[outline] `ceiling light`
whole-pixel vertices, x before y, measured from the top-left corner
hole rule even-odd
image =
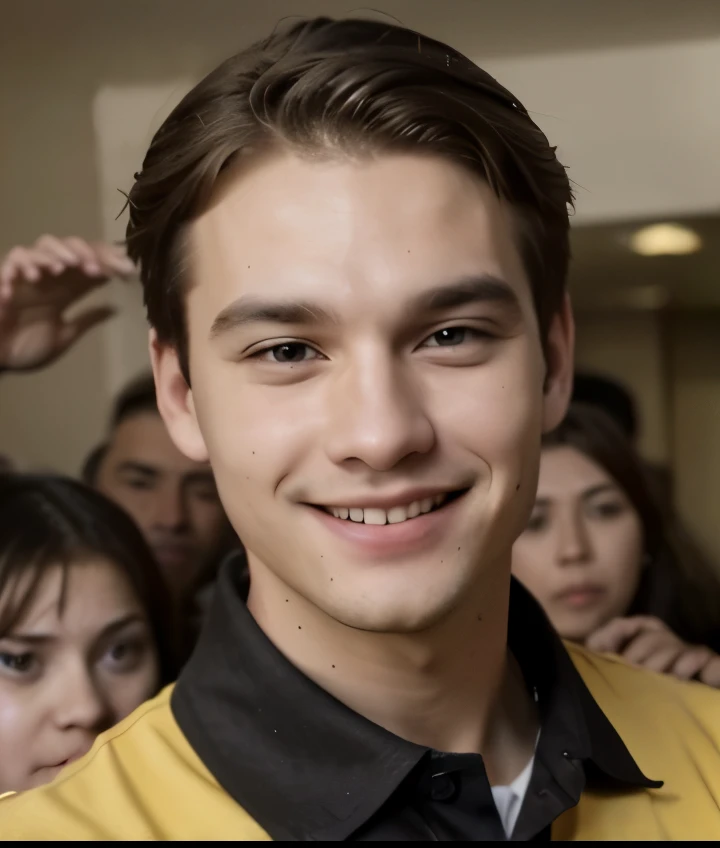
[[[630,239],[631,249],[639,255],[646,256],[684,255],[696,252],[702,248],[702,241],[699,235],[691,229],[677,224],[667,223],[661,223],[645,227],[635,232]]]

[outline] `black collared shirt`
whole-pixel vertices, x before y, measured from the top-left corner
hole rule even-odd
[[[481,755],[437,752],[400,738],[352,711],[303,675],[269,641],[246,609],[247,583],[241,567],[229,561],[222,570],[213,602],[196,650],[179,680],[172,697],[172,710],[184,735],[221,786],[276,840],[505,840]],[[644,777],[620,738],[591,695],[536,601],[514,580],[511,595],[508,642],[529,687],[537,693],[541,730],[530,783],[511,839],[516,840],[549,839],[551,822],[576,803],[587,784],[628,789],[661,785]]]

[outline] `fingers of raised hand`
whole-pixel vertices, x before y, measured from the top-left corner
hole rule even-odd
[[[710,651],[710,657],[705,664],[699,673],[699,679],[705,684],[716,688],[720,688],[720,656]]]
[[[77,257],[78,266],[87,276],[96,277],[108,276],[103,269],[95,247],[86,241],[77,237],[68,237],[63,240],[64,245]]]
[[[620,653],[624,645],[641,630],[645,627],[643,619],[639,617],[624,617],[613,619],[600,627],[587,638],[586,645],[589,649],[599,652]]]
[[[80,256],[66,243],[68,240],[59,238],[51,235],[43,235],[35,242],[34,249],[53,259],[61,269],[78,265],[80,261]]]
[[[99,243],[93,246],[98,261],[102,268],[106,270],[108,276],[116,276],[125,278],[135,273],[135,268],[134,264],[123,247],[107,243]]]
[[[13,282],[20,279],[36,283],[45,273],[50,272],[56,261],[41,251],[23,247],[15,247],[5,256],[0,267],[0,293],[6,297],[10,294]]]
[[[632,641],[628,643],[622,652],[623,659],[631,663],[648,667],[660,671],[665,670],[664,662],[673,662],[685,648],[684,643],[669,630],[650,629],[641,631]]]
[[[701,672],[716,655],[710,649],[703,646],[688,646],[678,657],[671,670],[673,675],[679,678],[687,680],[694,678]]]

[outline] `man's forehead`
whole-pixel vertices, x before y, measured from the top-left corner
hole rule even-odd
[[[273,296],[301,295],[308,300],[343,303],[354,311],[357,298],[383,300],[383,309],[391,309],[393,300],[399,308],[420,289],[483,274],[507,279],[522,300],[529,296],[529,285],[517,246],[511,210],[496,197],[488,185],[460,167],[436,156],[394,155],[356,163],[342,160],[311,162],[290,157],[269,159],[247,173],[239,171],[225,184],[215,202],[191,228],[188,241],[191,272],[204,284],[202,297],[191,289],[190,300],[206,314],[214,310],[216,314],[243,293]]]

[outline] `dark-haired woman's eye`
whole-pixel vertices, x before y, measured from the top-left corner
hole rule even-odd
[[[546,529],[549,523],[549,519],[546,512],[534,511],[531,516],[526,527],[526,532],[541,532]]]
[[[16,653],[0,650],[0,668],[5,669],[16,674],[29,674],[34,670],[36,662],[36,658],[34,654],[30,652]]]
[[[111,645],[106,652],[104,657],[104,661],[113,671],[121,673],[134,670],[137,666],[145,651],[147,644],[145,640],[138,638],[127,638],[119,641]]]
[[[593,517],[599,518],[601,520],[607,520],[612,519],[624,513],[626,509],[625,504],[617,499],[612,501],[600,502],[593,504],[589,507],[589,514]]]

